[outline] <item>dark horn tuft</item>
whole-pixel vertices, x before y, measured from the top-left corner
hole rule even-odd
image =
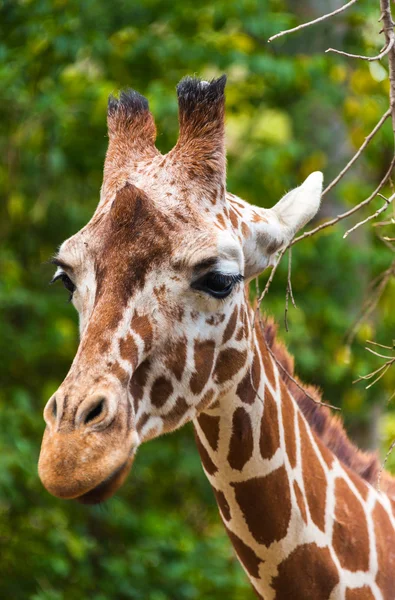
[[[187,115],[192,112],[197,105],[202,106],[206,105],[208,106],[224,100],[224,92],[227,78],[225,74],[221,76],[208,82],[203,81],[199,78],[195,78],[188,76],[182,79],[177,88],[177,92],[179,101],[180,109]]]
[[[121,91],[119,98],[119,100],[112,95],[109,96],[108,105],[108,116],[113,116],[119,110],[126,114],[137,114],[148,110],[149,106],[146,98],[134,90],[130,89]]]

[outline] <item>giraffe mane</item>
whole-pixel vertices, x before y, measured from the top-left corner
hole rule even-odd
[[[317,387],[303,383],[294,373],[294,359],[282,341],[277,338],[278,326],[271,317],[264,316],[262,320],[264,337],[266,343],[283,369],[279,369],[280,375],[310,426],[325,445],[341,462],[370,484],[376,487],[381,467],[377,451],[373,452],[362,451],[351,441],[346,432],[341,418],[332,414],[329,408],[319,404],[322,400],[322,393]],[[383,470],[380,480],[380,489],[391,497],[395,498],[395,479],[388,472]],[[315,399],[317,403],[313,402],[309,396]],[[298,383],[292,381],[288,374]]]

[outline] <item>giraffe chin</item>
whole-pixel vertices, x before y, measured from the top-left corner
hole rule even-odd
[[[130,471],[133,461],[133,457],[131,457],[118,468],[108,477],[99,484],[89,491],[75,498],[74,499],[83,504],[92,505],[101,503],[113,496],[117,490],[121,487]]]

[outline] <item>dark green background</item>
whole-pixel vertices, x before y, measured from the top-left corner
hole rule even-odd
[[[159,126],[158,145],[165,152],[177,139],[176,83],[186,74],[197,74],[206,79],[227,72],[228,189],[257,204],[269,207],[313,170],[323,169],[327,183],[349,159],[388,106],[387,62],[369,64],[323,53],[328,46],[375,55],[382,43],[378,35],[378,2],[362,1],[334,20],[268,45],[265,40],[273,33],[325,12],[329,5],[324,0],[291,2],[280,0],[141,1],[103,0],[3,0],[0,4],[0,303],[1,309],[0,368],[0,597],[13,599],[56,600],[76,598],[174,600],[226,598],[230,600],[253,598],[252,592],[224,534],[211,493],[200,466],[190,427],[142,447],[131,476],[121,491],[103,507],[92,508],[54,499],[40,486],[36,467],[43,428],[42,411],[47,399],[64,378],[77,346],[77,316],[60,287],[47,287],[54,269],[46,263],[60,243],[87,222],[97,203],[107,142],[105,123],[107,96],[121,88],[131,86],[147,96]],[[294,247],[293,282],[298,309],[290,309],[290,332],[286,335],[283,324],[286,264],[280,267],[263,308],[277,316],[303,379],[321,386],[328,402],[341,404],[347,424],[362,446],[380,442],[385,450],[395,433],[395,415],[384,405],[393,390],[395,373],[390,371],[370,392],[351,381],[379,366],[380,361],[363,350],[367,337],[390,345],[394,336],[395,283],[391,280],[376,310],[361,324],[351,347],[345,343],[345,333],[356,319],[370,280],[389,265],[394,255],[377,240],[374,228],[367,226],[343,241],[341,234],[367,212]],[[391,127],[389,121],[349,175],[325,199],[319,220],[338,213],[366,198],[386,171],[392,155]],[[376,199],[370,210],[375,210],[383,201]]]

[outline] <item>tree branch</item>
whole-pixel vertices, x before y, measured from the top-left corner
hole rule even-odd
[[[266,347],[269,353],[277,365],[294,384],[311,400],[317,405],[324,406],[337,411],[341,411],[340,407],[335,406],[324,402],[315,398],[305,390],[301,384],[294,378],[282,364],[278,359],[270,347],[266,340],[264,333],[264,327],[262,322],[259,317],[259,324]]]
[[[336,185],[360,156],[365,149],[387,119],[391,114],[391,109],[389,108],[383,115],[369,135],[365,139],[363,143],[355,154],[352,158],[342,170],[339,174],[323,191],[322,196],[323,197]]]
[[[380,60],[388,54],[391,50],[394,45],[395,39],[393,34],[390,41],[378,55],[371,57],[366,56],[362,55],[358,55],[339,50],[333,48],[329,48],[324,52],[326,53],[330,52],[334,53],[351,58],[361,59],[370,62]]]
[[[354,226],[351,229],[347,230],[343,236],[344,240],[348,235],[354,231],[362,225],[373,219],[378,217],[381,213],[385,211],[392,202],[395,197],[395,194],[388,199],[381,195],[383,194],[377,194],[381,197],[385,199],[385,204],[374,213],[365,219],[359,222]]]
[[[288,314],[289,296],[291,299],[292,305],[297,308],[293,294],[291,278],[292,274],[292,248],[290,247],[288,251],[288,270],[287,281],[286,294],[285,303],[284,318],[284,322],[285,328],[287,332],[289,331],[288,324]]]
[[[332,12],[324,15],[318,18],[300,25],[296,27],[286,30],[280,32],[272,36],[268,39],[268,43],[269,43],[278,38],[293,32],[299,31],[305,28],[323,21],[342,12],[348,8],[352,5],[358,1],[356,0],[350,0],[347,4]]]
[[[316,233],[328,227],[332,226],[336,224],[340,221],[350,216],[365,206],[367,206],[377,195],[382,188],[387,182],[390,176],[395,164],[395,156],[391,160],[390,166],[383,178],[377,187],[371,195],[366,199],[348,211],[339,215],[333,219],[322,224],[313,229],[306,232],[298,237],[293,239],[290,245],[293,245],[298,242],[305,238],[310,237]]]
[[[263,299],[268,291],[278,266],[283,256],[288,248],[287,246],[283,248],[278,256],[277,260],[273,266],[273,267],[264,289],[257,301],[257,307],[254,314],[254,319],[252,325],[253,329],[255,325],[256,315],[260,313],[260,306]]]

